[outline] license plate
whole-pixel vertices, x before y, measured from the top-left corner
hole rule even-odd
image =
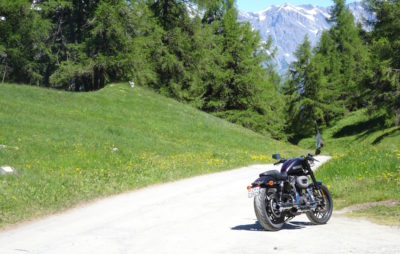
[[[248,198],[252,198],[258,195],[259,195],[260,191],[260,187],[255,187],[250,189],[249,188],[248,194]]]

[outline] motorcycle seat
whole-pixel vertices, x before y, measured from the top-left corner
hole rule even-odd
[[[265,172],[264,172],[259,175],[261,177],[265,176],[269,176],[277,180],[287,180],[288,177],[286,173],[281,174],[278,170],[269,170]]]

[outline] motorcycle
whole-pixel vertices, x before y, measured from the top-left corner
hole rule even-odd
[[[271,170],[261,173],[258,178],[251,185],[247,187],[249,198],[254,198],[254,206],[256,217],[263,228],[268,231],[277,231],[281,229],[284,223],[292,219],[296,216],[305,213],[312,224],[324,224],[328,222],[333,212],[333,203],[331,195],[327,187],[319,181],[317,181],[310,166],[317,160],[310,154],[296,158],[288,159],[280,158],[280,154],[275,154],[271,157],[280,160],[273,165],[283,164],[280,171],[276,170]]]

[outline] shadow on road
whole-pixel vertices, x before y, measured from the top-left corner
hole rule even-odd
[[[236,230],[243,231],[241,230],[248,231],[265,231],[261,225],[257,220],[254,224],[243,225],[239,225],[231,228],[231,230]],[[292,230],[305,228],[307,226],[311,226],[313,225],[309,222],[291,221],[292,222],[285,223],[282,228],[282,230]]]

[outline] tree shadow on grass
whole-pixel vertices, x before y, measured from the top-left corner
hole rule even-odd
[[[295,221],[292,221],[285,223],[282,228],[282,230],[289,230],[302,229],[306,227],[307,226],[312,226],[313,224],[309,222]],[[261,225],[257,220],[254,224],[240,225],[230,228],[233,230],[244,231],[265,231]]]
[[[372,143],[374,145],[375,145],[381,142],[384,138],[389,136],[395,133],[396,132],[400,132],[400,127],[398,127],[385,133],[377,137]]]
[[[333,135],[334,138],[339,138],[343,137],[350,136],[362,133],[366,131],[368,134],[383,128],[383,127],[385,123],[385,117],[383,116],[377,116],[377,117],[370,119],[366,121],[358,122],[354,124],[348,125],[343,127],[335,133]]]

